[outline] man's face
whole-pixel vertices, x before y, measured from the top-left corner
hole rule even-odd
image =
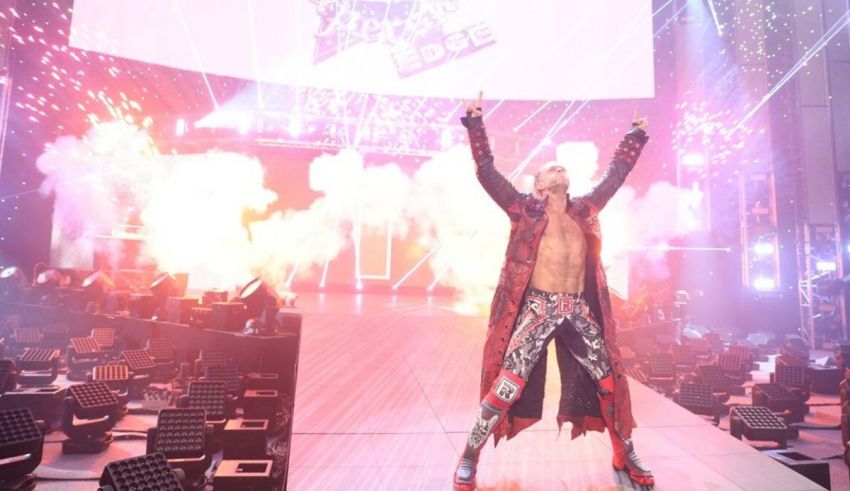
[[[538,191],[543,191],[566,192],[569,186],[569,179],[567,175],[566,168],[558,162],[552,162],[542,167],[536,175],[535,182],[535,186]]]

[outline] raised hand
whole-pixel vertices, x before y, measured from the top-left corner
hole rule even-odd
[[[640,116],[637,106],[635,109],[633,121],[633,125],[643,130],[646,130],[649,124],[647,116]]]
[[[479,91],[479,96],[477,102],[467,102],[464,98],[463,102],[467,115],[473,117],[479,117],[483,115],[482,107],[483,99],[483,91]]]

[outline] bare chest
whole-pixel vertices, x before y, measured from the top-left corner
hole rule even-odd
[[[549,246],[546,248],[567,249],[578,249],[583,250],[585,247],[585,238],[582,230],[574,219],[565,212],[556,214],[549,214],[549,219],[543,233],[541,241],[541,246]]]

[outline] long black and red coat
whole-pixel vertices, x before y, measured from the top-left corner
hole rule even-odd
[[[539,244],[548,220],[545,210],[545,201],[528,194],[521,193],[495,168],[486,133],[481,117],[463,117],[462,122],[468,130],[473,156],[477,166],[477,177],[485,190],[510,218],[511,229],[506,255],[492,303],[483,356],[480,391],[481,400],[488,393],[501,368],[505,352],[535,265]],[[634,166],[649,137],[641,128],[633,127],[619,144],[601,180],[589,194],[578,197],[568,197],[566,212],[579,224],[587,243],[585,278],[585,295],[593,315],[604,331],[604,339],[615,382],[615,426],[621,437],[629,438],[635,423],[632,415],[628,383],[621,362],[605,272],[600,257],[602,240],[598,214],[622,184]],[[565,422],[571,422],[573,439],[589,430],[603,431],[604,423],[601,416],[595,383],[570,354],[566,346],[556,337],[556,350],[561,378],[561,395],[557,419],[559,427]],[[494,430],[494,444],[503,436],[510,438],[541,419],[546,371],[546,351],[530,375],[521,397]]]

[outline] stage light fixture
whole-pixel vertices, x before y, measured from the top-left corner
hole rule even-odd
[[[107,275],[101,271],[97,271],[84,279],[81,284],[84,294],[84,298],[86,302],[94,302],[94,305],[99,309],[105,304],[105,295],[114,290],[115,290],[115,282]],[[89,310],[88,304],[86,309]]]
[[[175,276],[169,273],[163,273],[153,280],[149,288],[151,292],[154,296],[158,303],[164,305],[166,299],[171,296],[181,296],[181,291],[180,286]]]
[[[35,284],[41,291],[45,291],[56,288],[68,286],[71,280],[70,277],[64,274],[58,269],[49,268],[42,271],[35,277]]]
[[[781,385],[774,383],[758,383],[753,385],[751,394],[753,406],[761,406],[766,407],[775,413],[789,412],[788,421],[799,422],[803,421],[804,411],[804,407],[801,401],[791,392]]]
[[[97,365],[92,368],[92,381],[105,383],[110,389],[117,392],[117,395],[126,397],[129,389],[130,381],[129,366],[121,364],[116,364],[112,365]]]
[[[95,340],[102,351],[109,351],[115,348],[115,329],[107,327],[96,327],[91,330],[90,336],[95,339]]]
[[[786,448],[788,427],[783,420],[775,415],[770,409],[760,406],[736,406],[731,409],[730,418],[730,434],[734,437],[739,439],[743,436],[752,441],[772,441],[778,443],[780,448]]]
[[[0,410],[0,488],[14,491],[35,489],[35,477],[31,474],[41,462],[44,436],[30,410],[25,408],[20,409]]]
[[[649,357],[649,371],[650,379],[673,379],[675,376],[675,370],[673,362],[672,355],[668,353],[652,353]]]
[[[158,337],[156,338],[149,338],[146,342],[145,348],[148,352],[153,360],[158,365],[166,364],[173,365],[176,361],[177,354],[173,339],[164,337]]]
[[[811,394],[809,387],[808,377],[806,375],[806,367],[802,366],[781,365],[777,364],[774,372],[770,374],[770,382],[781,385],[790,391],[802,402],[806,402]]]
[[[5,359],[0,359],[0,395],[8,391],[14,390],[17,386],[17,370],[13,360]]]
[[[42,343],[44,336],[42,332],[39,328],[25,327],[15,327],[11,339],[11,344],[18,349],[22,349],[30,347],[36,347]]]
[[[8,267],[0,271],[0,297],[7,301],[20,301],[23,296],[23,291],[29,282],[24,272],[19,267]]]
[[[110,430],[114,425],[119,414],[121,405],[118,398],[104,382],[89,382],[82,384],[77,384],[69,387],[65,401],[62,422],[62,430],[70,438],[64,441],[62,447],[63,453],[73,454],[84,453],[98,453],[104,451],[111,443],[113,438]]]
[[[183,491],[184,487],[180,483],[180,473],[171,469],[164,454],[160,453],[154,453],[111,462],[105,466],[100,479],[98,491],[146,490],[165,491]]]
[[[227,393],[225,382],[197,381],[189,383],[188,391],[186,395],[182,396],[179,402],[181,407],[197,409],[202,409],[206,411],[207,421],[219,430],[223,429],[227,419],[234,415],[234,405],[233,400]]]
[[[281,303],[280,298],[276,291],[269,285],[260,278],[255,278],[243,287],[239,296],[240,301],[245,304],[248,317],[254,319],[258,319],[264,323],[267,329],[273,329],[274,320]]]
[[[772,243],[764,242],[759,242],[754,245],[753,250],[757,255],[770,255],[775,252],[775,248]]]
[[[204,371],[207,367],[214,366],[226,366],[234,364],[231,358],[225,351],[209,350],[202,350],[199,355],[194,364],[194,371],[195,377],[199,378],[205,375]]]
[[[36,420],[45,421],[47,432],[59,425],[61,421],[63,412],[63,403],[66,393],[66,389],[55,385],[44,387],[21,387],[9,390],[0,397],[0,410],[26,408],[30,410]]]
[[[770,278],[760,277],[762,278],[756,278],[753,282],[753,288],[759,291],[773,291],[776,287],[776,283],[774,279]]]
[[[671,352],[674,364],[677,369],[691,371],[696,366],[696,358],[690,346],[674,344],[671,348]]]
[[[816,261],[816,270],[822,272],[833,272],[837,270],[837,266],[836,262],[832,261],[824,261],[818,260],[820,261]]]
[[[696,414],[700,414],[715,417],[719,416],[718,403],[713,394],[711,387],[705,384],[695,383],[683,383],[680,387],[676,402],[683,407]]]
[[[727,351],[719,354],[717,360],[718,364],[724,371],[727,377],[735,383],[742,384],[746,381],[748,372],[750,368],[740,353],[735,353]]]
[[[35,348],[27,348],[17,359],[16,364],[18,371],[19,384],[26,386],[45,386],[49,385],[55,381],[58,375],[59,355],[59,351],[51,348]]]
[[[94,337],[78,337],[70,339],[71,343],[66,350],[66,362],[68,366],[67,379],[73,381],[85,381],[91,369],[101,361],[102,355],[100,347]]]
[[[191,408],[163,409],[158,412],[156,427],[148,428],[146,453],[160,453],[164,455],[171,467],[182,470],[185,474],[188,487],[195,489],[200,489],[206,481],[205,474],[212,461],[212,434],[207,428],[207,418],[203,409]]]
[[[136,349],[122,351],[121,356],[121,361],[128,366],[131,376],[131,382],[130,386],[131,392],[131,397],[137,398],[141,396],[140,392],[142,388],[148,385],[152,380],[153,375],[157,367],[156,364],[148,351],[144,349]]]
[[[185,134],[187,129],[187,125],[186,120],[182,118],[178,118],[176,122],[175,131],[176,136],[180,137],[184,135]]]
[[[219,365],[217,366],[208,366],[204,368],[201,380],[205,381],[218,382],[224,383],[228,394],[238,396],[241,392],[241,378],[237,367],[233,365]]]
[[[167,319],[168,315],[165,309],[167,301],[169,297],[180,297],[182,294],[182,290],[176,277],[169,273],[163,273],[153,280],[149,288],[153,297],[153,303],[154,309],[153,316],[157,320],[163,321]]]
[[[731,383],[724,371],[719,365],[713,364],[698,366],[696,370],[696,377],[699,382],[709,386],[716,393],[729,393]]]

